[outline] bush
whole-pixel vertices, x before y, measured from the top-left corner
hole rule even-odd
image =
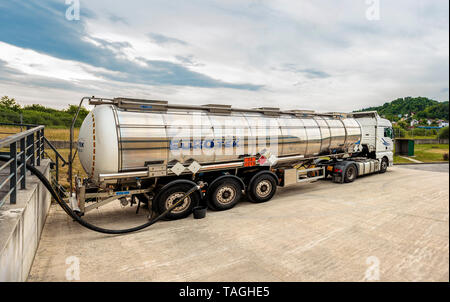
[[[426,136],[427,134],[427,133],[426,129],[420,128],[416,128],[412,130],[412,134],[415,136]]]
[[[393,129],[394,133],[394,137],[398,138],[402,138],[406,136],[406,132],[403,128],[396,126],[394,126]]]
[[[444,153],[443,156],[444,161],[448,161],[449,159],[449,153]]]
[[[5,96],[0,99],[0,123],[20,123],[22,118],[22,122],[25,124],[32,124],[43,125],[55,128],[67,128],[71,126],[73,117],[79,107],[71,104],[68,109],[63,110],[59,110],[52,108],[45,107],[39,104],[28,105],[23,108],[14,100],[16,99]],[[83,107],[80,110],[78,117],[75,123],[75,127],[80,127],[83,120],[89,112],[88,110]]]
[[[1,108],[0,106],[0,122],[3,123],[20,123],[20,115],[19,113],[6,108]]]
[[[448,139],[449,137],[449,126],[446,126],[448,127],[441,128],[438,135],[439,139]]]

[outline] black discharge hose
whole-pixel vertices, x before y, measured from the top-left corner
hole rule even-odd
[[[190,195],[201,188],[203,186],[200,184],[195,186],[187,192],[176,202],[164,212],[155,218],[141,225],[132,228],[115,230],[107,229],[96,226],[84,220],[77,215],[59,196],[55,191],[46,177],[36,168],[30,164],[26,164],[26,168],[40,180],[51,194],[56,201],[63,209],[66,213],[81,225],[91,230],[102,233],[109,234],[122,234],[129,233],[141,230],[150,226],[164,217],[183,200]],[[11,157],[0,155],[0,160],[5,161],[9,161]]]

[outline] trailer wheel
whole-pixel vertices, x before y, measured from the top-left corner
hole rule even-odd
[[[183,183],[179,183],[171,186],[162,192],[160,194],[158,198],[157,203],[159,213],[163,213],[165,211],[170,207],[181,197],[188,191],[193,187],[189,184]],[[165,218],[171,220],[180,219],[188,216],[192,211],[193,207],[200,203],[199,196],[196,194],[192,194],[189,196],[170,212],[166,216]]]
[[[214,210],[226,210],[234,207],[241,198],[242,194],[242,187],[240,183],[236,180],[230,177],[227,177],[214,183],[212,187],[208,189],[208,200]]]
[[[354,164],[350,164],[346,169],[345,171],[344,178],[344,182],[348,183],[352,182],[356,179],[357,175],[357,170],[355,165]]]
[[[380,168],[379,172],[381,173],[385,173],[387,169],[388,165],[388,159],[386,157],[382,157],[384,158],[382,159]]]
[[[274,195],[277,189],[277,185],[276,181],[273,176],[267,173],[264,173],[260,175],[256,175],[251,181],[247,191],[248,197],[252,202],[257,203],[265,202],[271,199]]]

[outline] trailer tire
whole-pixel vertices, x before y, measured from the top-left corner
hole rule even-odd
[[[380,168],[379,173],[385,173],[389,164],[389,162],[387,158],[388,157],[383,157],[381,162],[380,164]]]
[[[344,175],[344,182],[347,183],[353,182],[356,179],[357,175],[357,170],[356,165],[352,164],[349,164],[345,170]]]
[[[214,210],[222,211],[223,210],[227,210],[233,207],[238,203],[242,196],[242,186],[240,182],[235,179],[231,177],[224,177],[224,178],[215,182],[208,190],[207,197],[208,201],[208,205]]]
[[[191,189],[192,189],[192,185],[185,183],[177,183],[179,184],[174,184],[163,190],[159,193],[156,201],[159,213],[163,213],[165,211],[180,197],[185,193]],[[198,205],[200,201],[199,195],[194,193],[190,195],[187,199],[182,202],[164,217],[169,220],[174,220],[184,218],[191,214],[194,207]]]
[[[273,197],[276,192],[277,186],[277,182],[275,178],[271,174],[267,173],[261,173],[260,175],[256,174],[251,180],[247,191],[247,195],[250,201],[256,203],[260,203],[268,201]]]

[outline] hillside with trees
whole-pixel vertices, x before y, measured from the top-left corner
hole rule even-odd
[[[382,116],[392,121],[397,121],[406,116],[410,117],[413,115],[415,119],[436,119],[449,120],[449,101],[440,102],[424,97],[406,97],[404,98],[399,98],[391,102],[384,103],[382,106],[372,107],[365,108],[357,111],[377,111]]]
[[[17,103],[15,99],[4,95],[0,100],[0,123],[18,123],[31,124],[44,125],[53,128],[69,128],[71,125],[73,117],[75,114],[78,106],[74,105],[69,105],[68,109],[61,110],[45,107],[38,104],[28,105],[23,107]],[[89,111],[82,106],[74,127],[80,127],[83,120],[89,112]]]

